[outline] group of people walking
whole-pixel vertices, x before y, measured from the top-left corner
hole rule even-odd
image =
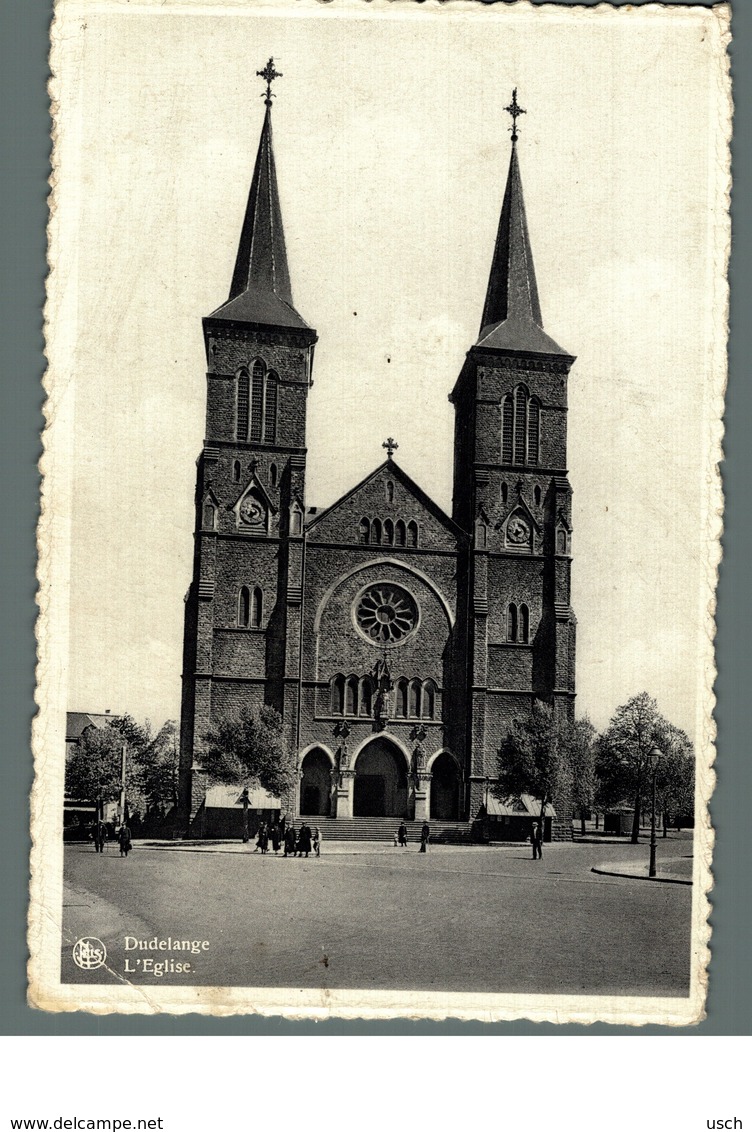
[[[408,843],[408,832],[406,824],[403,821],[400,825],[394,838],[394,846],[407,847]],[[430,840],[430,825],[425,821],[421,827],[420,846],[419,852],[426,853]]]
[[[132,847],[132,842],[131,831],[127,823],[122,823],[116,833],[116,839],[118,843],[121,857],[127,857]],[[92,834],[96,853],[103,853],[105,845],[109,838],[107,827],[105,823],[99,820],[93,825]]]
[[[308,857],[312,852],[316,857],[320,856],[322,836],[319,826],[312,828],[304,822],[297,831],[294,824],[287,824],[283,818],[281,823],[274,822],[269,825],[262,821],[257,834],[255,851],[265,855],[271,848],[276,855],[282,847],[284,857]]]

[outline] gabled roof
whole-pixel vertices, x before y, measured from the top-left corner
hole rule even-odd
[[[490,273],[477,347],[517,352],[551,354],[569,356],[542,328],[542,317],[524,202],[516,143],[513,139],[508,175]]]
[[[268,103],[265,115],[228,300],[211,314],[209,318],[296,329],[311,329],[294,308],[278,190],[272,140],[271,107]]]
[[[86,729],[91,726],[101,729],[120,718],[110,713],[96,713],[66,712],[66,742],[76,742]]]
[[[314,513],[308,512],[306,527],[309,531],[329,515],[341,507],[359,491],[386,471],[404,486],[416,499],[429,512],[455,537],[466,537],[466,533],[446,514],[392,458],[388,458],[363,479],[327,508]]]

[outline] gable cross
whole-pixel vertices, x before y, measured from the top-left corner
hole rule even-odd
[[[382,448],[387,449],[388,460],[391,460],[394,452],[399,446],[397,442],[390,436],[386,441],[382,443]]]

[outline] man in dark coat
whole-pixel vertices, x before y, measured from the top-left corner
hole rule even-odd
[[[95,847],[95,851],[98,853],[103,853],[105,842],[107,838],[107,833],[105,824],[99,820],[95,823],[93,832]]]
[[[126,858],[132,846],[131,843],[131,832],[127,824],[123,823],[120,828],[118,835],[118,839],[120,848],[120,856]]]
[[[424,822],[421,829],[421,835],[420,852],[423,853],[427,852],[427,847],[430,840],[430,828],[427,822]]]
[[[406,847],[408,843],[407,828],[404,822],[402,822],[399,827],[398,832],[398,844],[403,847]]]
[[[311,850],[312,835],[310,827],[304,823],[301,827],[298,839],[298,856],[302,857],[304,853],[307,859]]]
[[[284,836],[284,857],[295,856],[296,842],[296,834],[294,824],[290,824],[289,826],[286,826]]]
[[[541,821],[537,819],[533,821],[531,837],[533,859],[542,859],[542,842],[543,838]]]

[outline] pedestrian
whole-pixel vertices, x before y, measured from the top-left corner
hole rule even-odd
[[[262,855],[266,854],[268,850],[269,838],[268,828],[265,822],[262,822],[259,832],[259,847]]]
[[[421,829],[421,839],[419,852],[423,853],[427,852],[427,848],[430,840],[430,828],[427,822],[424,822]]]
[[[285,827],[284,842],[284,857],[295,856],[296,844],[296,833],[294,823]]]
[[[307,859],[311,849],[312,836],[310,827],[305,822],[301,827],[298,838],[297,849],[297,855],[301,858],[304,854]]]
[[[312,841],[313,849],[316,857],[320,857],[320,851],[322,836],[320,828],[318,826],[313,829]]]
[[[533,823],[531,835],[532,849],[532,853],[533,859],[542,859],[542,843],[543,837],[541,823],[537,818]]]
[[[275,821],[271,829],[271,835],[272,847],[275,853],[278,853],[281,842],[281,832],[279,826]]]
[[[121,857],[127,857],[128,854],[132,847],[131,838],[131,832],[127,824],[123,823],[120,828],[118,835],[119,844]]]
[[[399,845],[403,847],[407,847],[408,841],[407,827],[403,821],[398,830],[398,839]]]
[[[107,833],[105,824],[99,820],[95,823],[94,830],[95,851],[98,853],[103,853],[105,842],[107,839]]]

